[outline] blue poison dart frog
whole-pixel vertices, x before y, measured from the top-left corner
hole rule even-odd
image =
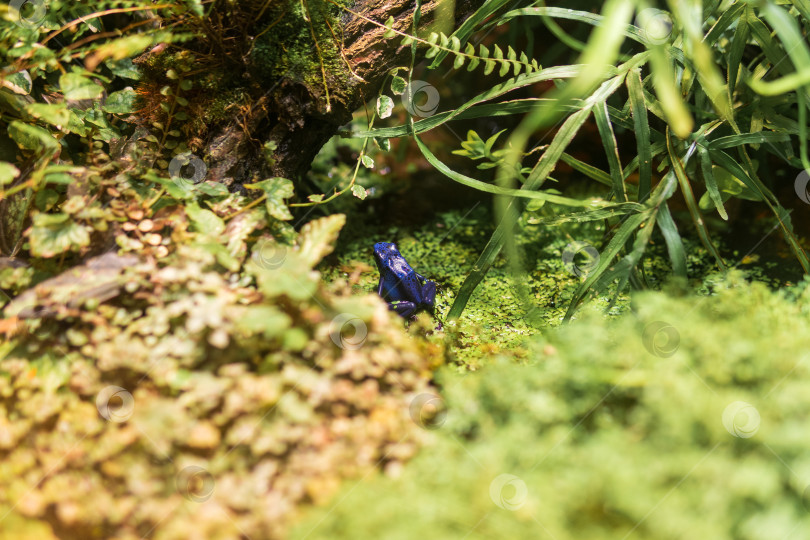
[[[408,318],[421,308],[425,308],[432,313],[434,308],[436,292],[436,283],[415,272],[402,255],[394,243],[380,242],[374,245],[374,258],[380,274],[378,293],[389,305],[390,309],[395,311],[404,318]]]

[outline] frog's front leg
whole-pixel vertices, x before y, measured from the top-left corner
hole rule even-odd
[[[389,309],[394,311],[402,317],[407,319],[417,311],[418,307],[416,303],[409,301],[393,301],[389,303]]]
[[[377,293],[381,298],[383,297],[384,289],[384,279],[381,275],[379,282]]]

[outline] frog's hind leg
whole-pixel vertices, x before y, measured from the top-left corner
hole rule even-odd
[[[422,288],[422,303],[426,305],[431,312],[433,311],[435,303],[435,299],[437,290],[437,286],[435,282],[422,278],[420,278],[424,280]]]
[[[395,311],[399,315],[407,319],[411,317],[415,313],[417,309],[417,305],[413,302],[409,301],[396,301],[389,303],[389,309]]]

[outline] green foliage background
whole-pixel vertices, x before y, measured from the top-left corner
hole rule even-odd
[[[349,78],[331,26],[352,9],[345,2],[182,2],[167,4],[130,0],[90,4],[52,1],[36,24],[20,24],[19,14],[2,5],[0,91],[0,286],[5,293],[0,350],[0,533],[11,538],[206,538],[535,536],[544,529],[557,538],[671,537],[746,538],[807,536],[806,384],[807,282],[772,292],[733,273],[722,280],[709,272],[750,263],[717,232],[779,229],[797,275],[810,267],[791,208],[796,170],[810,168],[806,150],[810,9],[804,0],[676,2],[656,6],[637,0],[557,6],[489,0],[452,34],[424,32],[415,10],[411,28],[369,20],[412,51],[411,65],[393,67],[374,105],[320,156],[307,178],[255,178],[240,191],[212,181],[191,181],[172,167],[192,164],[186,153],[202,151],[205,129],[251,106],[251,88],[272,85],[280,74],[323,89],[313,107],[327,112],[331,91]],[[368,250],[374,240],[396,240],[414,267],[439,282],[438,324],[425,314],[406,327],[372,292],[377,278]],[[427,164],[456,188],[494,196],[494,211],[454,209],[402,225],[378,224],[386,201],[404,194],[435,203],[420,185],[402,183],[406,171],[422,181]],[[477,95],[420,120],[395,105],[419,72],[415,60],[424,53],[436,67],[467,68],[478,80]],[[433,130],[457,121],[508,120],[507,130],[488,134],[473,124],[465,139],[442,154]],[[598,265],[582,280],[565,271],[560,256],[572,240],[599,246]],[[489,490],[497,474],[514,474],[527,486],[527,498],[514,512],[501,508]],[[419,395],[442,393],[449,412],[436,430],[423,429],[412,408]],[[734,437],[734,422],[747,427],[751,415],[723,423],[723,411],[735,402],[751,403],[759,417],[754,437]],[[673,356],[654,355],[647,329],[661,320],[679,335]],[[133,398],[122,422],[106,419],[99,398],[120,386]],[[590,128],[603,164],[586,162],[571,147]],[[347,313],[366,333],[358,350],[333,322]],[[533,31],[553,33],[559,42],[534,58]],[[670,272],[677,278],[667,291],[628,296],[628,289],[657,289]],[[118,267],[97,272],[98,257],[110,252]],[[280,157],[276,145],[259,141],[269,163]],[[759,280],[784,258],[748,273]],[[734,213],[761,205],[768,218]],[[604,312],[575,313],[589,299]],[[531,148],[545,129],[549,145]],[[563,163],[576,173],[553,178]]]

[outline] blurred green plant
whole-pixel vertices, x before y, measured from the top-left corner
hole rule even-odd
[[[595,309],[584,309],[581,319],[548,332],[534,342],[531,365],[516,365],[511,357],[471,375],[440,370],[444,415],[420,454],[397,476],[376,475],[347,487],[330,502],[310,511],[292,533],[292,538],[511,538],[602,539],[633,538],[661,540],[691,537],[723,539],[801,538],[810,533],[810,461],[805,450],[810,441],[805,425],[810,374],[806,360],[810,317],[806,308],[810,293],[807,280],[788,290],[773,292],[760,283],[749,284],[736,270],[726,278],[711,278],[704,283],[709,297],[648,292],[634,296],[634,314],[608,320]]]
[[[795,169],[810,169],[807,153],[807,83],[810,78],[810,50],[802,34],[810,25],[810,11],[802,0],[793,2],[715,0],[706,3],[668,2],[669,13],[641,0],[610,0],[602,5],[600,13],[536,4],[506,11],[506,1],[489,0],[447,39],[427,41],[428,56],[434,56],[431,69],[450,57],[456,70],[469,60],[474,32],[488,32],[505,23],[536,17],[557,37],[580,54],[573,64],[529,70],[497,84],[453,109],[416,120],[408,109],[408,123],[353,133],[356,138],[413,137],[424,157],[442,173],[460,184],[496,195],[501,222],[465,280],[448,317],[459,318],[473,292],[504,248],[509,262],[519,269],[520,254],[514,231],[527,200],[582,209],[570,212],[568,218],[553,217],[555,223],[605,220],[612,233],[601,250],[600,262],[584,279],[567,312],[569,318],[588,296],[602,294],[614,282],[616,296],[630,283],[643,284],[637,269],[654,234],[660,234],[667,246],[674,275],[686,275],[685,254],[681,235],[669,208],[675,194],[682,196],[698,236],[723,270],[729,266],[715,246],[703,212],[715,210],[722,220],[729,220],[725,204],[731,197],[760,201],[769,208],[803,271],[810,272],[810,261],[793,227],[789,213],[774,194],[774,182],[759,166],[772,156]],[[496,157],[497,173],[491,182],[465,176],[438,159],[419,135],[453,120],[523,114],[501,148],[493,151],[491,143],[477,149],[483,138],[472,132],[458,153],[479,160],[485,151]],[[559,162],[564,162],[595,183],[604,195],[587,199],[570,198],[544,185]],[[595,121],[609,167],[606,171],[573,157],[565,150],[591,117]],[[539,130],[554,129],[554,137],[533,165],[527,164],[527,148]],[[548,81],[555,83],[545,96],[492,102],[510,92]],[[569,35],[554,20],[564,20],[595,27],[585,43]],[[635,132],[636,148],[619,147],[616,130]],[[403,68],[410,84],[413,64],[392,72],[391,91],[397,95]],[[415,53],[419,38],[405,37]],[[699,203],[694,191],[703,190]]]

